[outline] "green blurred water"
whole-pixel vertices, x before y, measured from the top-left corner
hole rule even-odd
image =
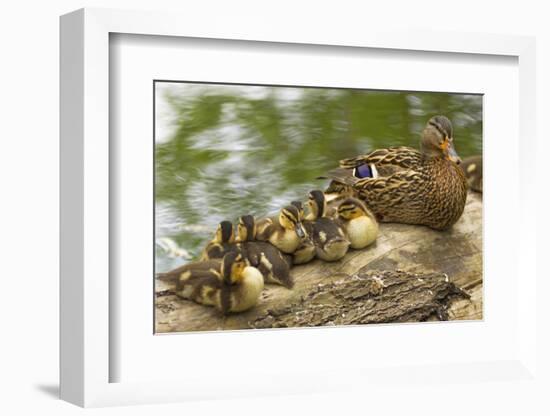
[[[340,159],[368,152],[376,148],[400,145],[418,147],[421,132],[427,120],[435,114],[444,114],[453,122],[456,151],[462,158],[482,152],[482,96],[461,94],[305,88],[236,86],[156,82],[155,87],[156,109],[155,115],[156,271],[160,272],[171,269],[196,257],[206,242],[210,240],[217,224],[224,219],[234,221],[241,215],[250,214],[261,216],[273,213],[292,200],[303,199],[309,190],[324,187],[327,182],[314,179],[337,165]]]

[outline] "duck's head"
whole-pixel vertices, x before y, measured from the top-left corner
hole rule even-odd
[[[235,240],[233,225],[230,221],[222,221],[218,226],[215,237],[214,241],[217,243],[233,243]]]
[[[309,192],[307,205],[312,218],[314,219],[319,218],[324,216],[326,212],[326,201],[324,193],[320,190],[314,190]]]
[[[281,209],[279,216],[279,222],[281,226],[287,230],[291,230],[295,231],[299,238],[304,238],[306,234],[301,221],[300,214],[299,210],[293,205],[289,205]]]
[[[427,156],[436,157],[442,157],[460,165],[461,160],[455,150],[453,142],[453,128],[450,121],[446,116],[438,115],[431,118],[428,122],[422,134],[421,145],[422,153]]]
[[[364,216],[369,216],[369,212],[364,203],[355,198],[348,198],[341,203],[338,207],[338,217],[344,220],[349,221]]]
[[[243,272],[247,265],[245,260],[241,253],[235,252],[229,252],[223,257],[222,262],[221,270],[224,283],[229,285],[241,282],[243,276]]]
[[[254,241],[256,234],[256,226],[254,217],[251,215],[245,215],[240,217],[237,227],[237,235],[238,241],[242,242],[249,241]]]

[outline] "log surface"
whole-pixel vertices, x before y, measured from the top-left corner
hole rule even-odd
[[[224,317],[216,310],[177,297],[160,281],[156,281],[155,314],[156,332],[177,332],[211,330],[330,325],[406,322],[415,322],[429,320],[469,320],[482,319],[482,295],[483,291],[482,262],[482,195],[469,193],[464,213],[458,222],[448,231],[436,231],[426,227],[401,224],[380,224],[380,233],[376,243],[362,250],[350,250],[342,260],[332,263],[316,260],[308,264],[296,266],[291,270],[296,286],[291,290],[275,285],[266,285],[257,305],[249,311]]]

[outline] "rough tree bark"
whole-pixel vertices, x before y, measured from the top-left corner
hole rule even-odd
[[[363,250],[351,250],[340,262],[328,263],[317,260],[308,264],[294,267],[292,273],[296,283],[292,290],[273,285],[267,285],[257,305],[249,311],[224,317],[215,310],[179,298],[160,282],[156,281],[156,332],[174,332],[208,330],[378,323],[397,322],[415,322],[429,320],[469,320],[482,318],[482,203],[480,194],[470,192],[463,216],[450,230],[442,232],[423,227],[400,224],[381,224],[379,238],[375,244]]]

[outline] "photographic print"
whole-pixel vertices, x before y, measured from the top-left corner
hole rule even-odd
[[[199,83],[175,81],[154,81],[155,247],[155,333],[330,326],[482,319],[483,291],[482,233],[482,95],[453,93]]]

